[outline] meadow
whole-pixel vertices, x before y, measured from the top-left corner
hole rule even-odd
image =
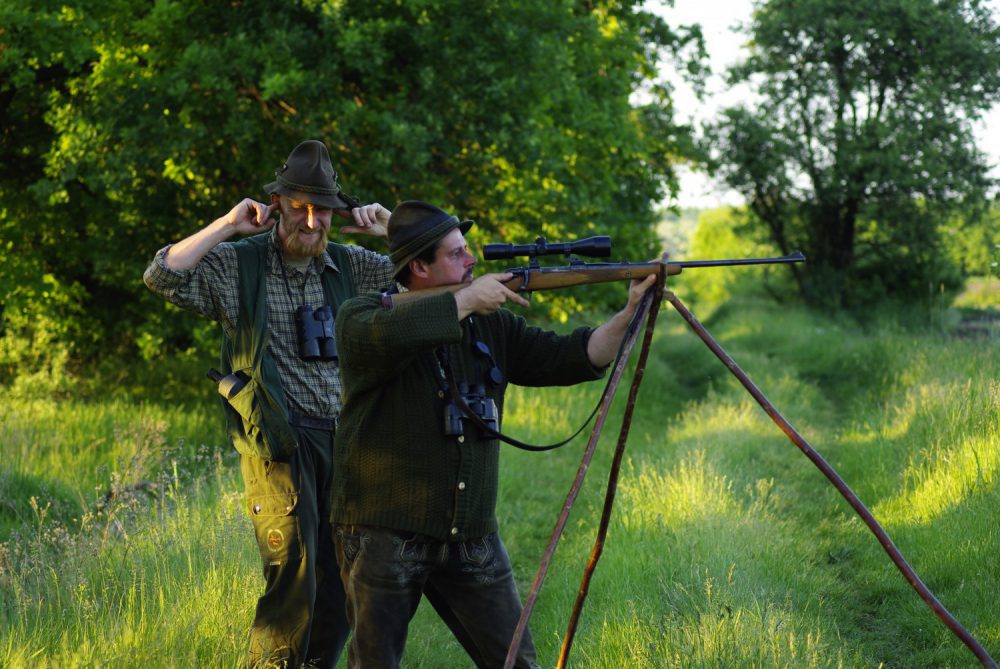
[[[572,667],[838,667],[960,668],[980,664],[919,599],[848,505],[668,306],[664,306],[640,391],[607,542],[591,586],[570,659]],[[223,442],[217,407],[208,395],[188,405],[119,400],[102,403],[5,397],[0,407],[0,667],[233,667],[239,663],[261,580],[250,524],[243,514],[236,458]],[[998,469],[1000,465],[1000,339],[994,330],[965,334],[943,322],[914,331],[877,319],[865,323],[750,297],[696,314],[781,412],[861,497],[938,600],[996,657],[1000,659],[1000,539]],[[504,449],[499,512],[501,529],[525,596],[583,452],[587,434],[547,454]],[[553,666],[596,532],[612,453],[631,376],[628,372],[530,621],[542,666]],[[572,432],[585,419],[601,391],[600,383],[565,389],[510,389],[505,430],[524,440],[547,444]],[[405,663],[408,668],[470,667],[470,663],[428,606],[422,605],[411,628]]]

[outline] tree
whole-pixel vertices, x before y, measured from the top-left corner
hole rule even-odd
[[[794,269],[803,296],[813,304],[844,306],[881,295],[909,299],[926,292],[928,283],[954,284],[959,275],[942,250],[940,229],[957,211],[971,220],[984,212],[990,181],[984,156],[975,146],[970,126],[1000,98],[1000,34],[988,8],[978,0],[877,0],[851,4],[836,0],[771,0],[757,5],[750,26],[750,57],[730,71],[730,83],[751,85],[757,97],[756,107],[738,106],[724,110],[712,128],[721,177],[747,198],[753,230],[770,238],[783,252],[801,248],[809,259],[807,267]]]
[[[293,145],[306,138],[322,138],[331,149],[346,192],[391,206],[403,199],[425,199],[477,220],[476,238],[525,242],[539,235],[576,238],[597,232],[614,235],[619,253],[649,257],[655,244],[653,204],[676,187],[671,161],[689,148],[684,129],[672,123],[664,89],[653,89],[650,103],[634,108],[629,97],[665,60],[696,61],[702,54],[698,32],[674,32],[634,0],[587,2],[420,0],[299,0],[279,5],[262,0],[207,3],[194,0],[70,0],[66,2],[7,0],[0,8],[0,231],[17,260],[0,268],[0,297],[4,327],[0,341],[0,382],[22,372],[12,341],[30,342],[40,334],[35,316],[69,304],[74,309],[60,314],[73,359],[95,359],[108,354],[166,357],[207,343],[191,336],[193,322],[149,296],[139,279],[156,248],[193,231],[246,195],[257,195]]]

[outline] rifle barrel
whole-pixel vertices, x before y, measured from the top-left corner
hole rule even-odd
[[[777,264],[803,262],[805,258],[801,251],[796,251],[782,257],[717,260],[691,261],[668,262],[669,265],[676,265],[684,268],[705,267],[768,264]]]
[[[581,263],[564,266],[542,267],[524,267],[507,269],[516,276],[506,284],[510,289],[524,291],[543,290],[619,280],[641,279],[652,273],[658,273],[662,266],[659,262],[627,263]],[[780,257],[667,262],[666,271],[668,275],[673,276],[688,268],[769,264],[785,264],[805,261],[805,256],[799,251]]]

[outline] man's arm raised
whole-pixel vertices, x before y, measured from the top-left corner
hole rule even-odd
[[[217,219],[205,227],[170,247],[164,261],[168,268],[177,271],[189,270],[196,266],[201,259],[218,244],[236,235],[248,235],[269,230],[276,222],[270,217],[278,204],[267,205],[249,198],[245,198],[225,215]]]
[[[625,307],[596,329],[589,338],[587,348],[587,353],[591,363],[596,367],[605,367],[614,360],[629,323],[634,315],[645,292],[653,286],[657,278],[655,274],[651,274],[641,281],[632,281],[629,290],[629,300]]]
[[[348,210],[334,210],[335,214],[352,222],[354,224],[342,226],[339,231],[344,234],[360,234],[369,235],[374,237],[387,238],[387,226],[391,212],[379,203],[373,203]]]

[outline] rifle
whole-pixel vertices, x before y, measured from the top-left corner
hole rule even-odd
[[[573,254],[591,257],[609,257],[611,250],[610,237],[600,236],[563,244],[548,244],[542,236],[533,244],[519,246],[508,244],[489,244],[484,247],[484,259],[489,260],[526,256],[530,258],[529,266],[505,270],[515,276],[504,284],[513,290],[525,292],[623,280],[642,279],[651,274],[658,274],[665,269],[667,276],[674,276],[689,268],[746,265],[795,263],[805,261],[805,256],[799,251],[782,257],[741,259],[632,263],[628,262],[588,263],[571,257],[567,266],[540,266],[537,259],[541,255]]]
[[[534,244],[521,245],[507,244],[485,244],[483,255],[485,260],[509,259],[520,256],[529,257],[529,266],[504,270],[514,276],[503,283],[510,289],[520,293],[626,280],[636,280],[665,271],[667,276],[674,276],[689,268],[792,263],[805,262],[805,257],[799,250],[781,257],[667,262],[585,262],[572,256],[609,257],[611,253],[611,239],[606,236],[596,236],[574,242],[564,243],[548,243],[544,237],[537,238]],[[446,291],[454,292],[469,284],[455,284],[413,292],[382,296],[386,307],[420,297],[440,294]],[[546,255],[565,255],[570,259],[567,266],[541,266],[537,258]]]

